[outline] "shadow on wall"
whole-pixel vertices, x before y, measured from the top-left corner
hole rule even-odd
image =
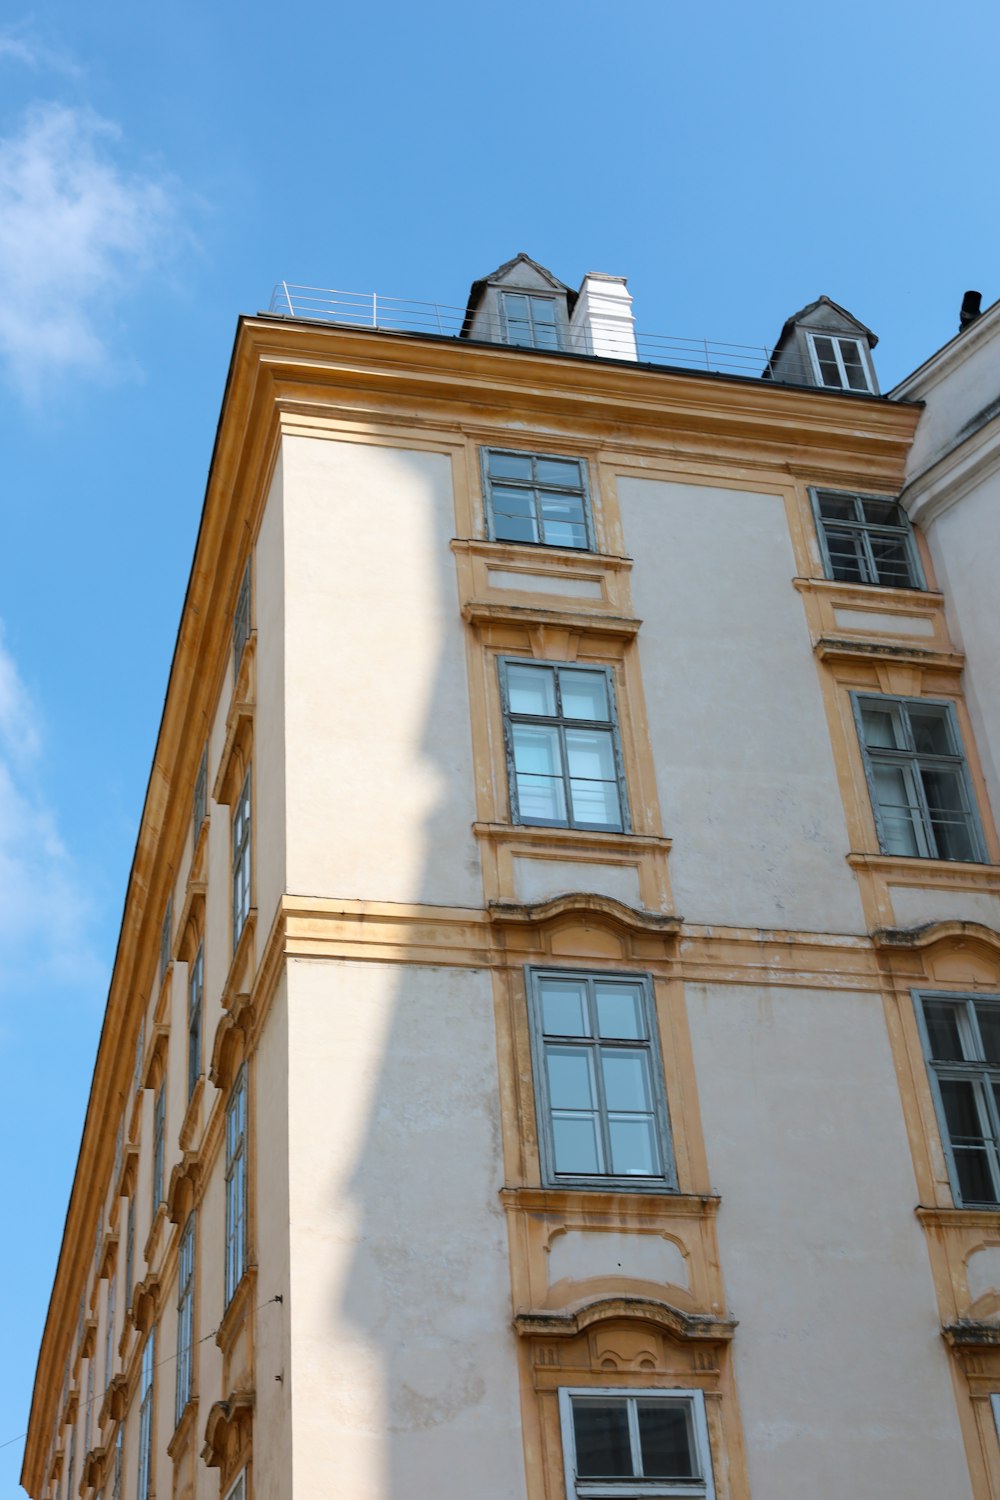
[[[506,1235],[499,1199],[502,1165],[492,989],[490,971],[361,961],[292,960],[289,965],[291,1220],[295,1483],[306,1493],[329,1492],[330,1480],[352,1500],[413,1500],[418,1497],[477,1495],[477,1500],[524,1500],[525,1485]],[[449,458],[439,454],[324,442],[324,512],[309,532],[313,556],[337,558],[350,544],[351,579],[326,566],[309,605],[340,638],[340,650],[311,687],[299,676],[299,688],[339,705],[302,792],[306,803],[330,811],[330,824],[317,833],[326,858],[293,887],[326,897],[482,907],[482,884],[472,828],[475,812],[464,640],[450,540],[455,530]],[[379,860],[358,842],[346,856],[336,827],[357,822],[358,806],[371,826]],[[345,621],[378,620],[345,650]],[[289,880],[297,878],[290,844]]]

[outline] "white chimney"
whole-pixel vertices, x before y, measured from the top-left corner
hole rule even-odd
[[[625,278],[592,272],[587,274],[582,281],[569,325],[568,347],[570,351],[603,357],[636,361],[638,357],[631,300]]]

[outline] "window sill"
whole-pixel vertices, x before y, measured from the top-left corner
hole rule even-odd
[[[547,846],[572,848],[577,847],[601,847],[613,850],[639,853],[648,850],[670,851],[671,840],[660,835],[638,833],[627,831],[610,831],[563,827],[557,825],[493,823],[477,822],[472,825],[474,835],[481,839],[502,840],[509,843],[534,844],[540,841]]]
[[[919,875],[919,883],[938,885],[996,889],[1000,890],[1000,866],[984,861],[951,861],[925,857],[851,852],[845,857],[852,869],[870,871],[890,879],[897,878],[902,883],[913,883],[914,877]]]
[[[1000,1230],[1000,1203],[994,1207],[984,1205],[965,1207],[949,1206],[945,1207],[918,1205],[915,1210],[916,1217],[926,1227],[934,1230],[950,1228]]]
[[[197,1396],[192,1396],[187,1401],[178,1421],[173,1434],[166,1447],[167,1455],[176,1463],[183,1451],[189,1444],[193,1436],[198,1408],[198,1400]]]
[[[253,1313],[257,1278],[257,1268],[255,1264],[249,1264],[245,1270],[226,1308],[215,1334],[215,1343],[225,1354],[230,1351],[243,1325]]]
[[[851,604],[855,603],[871,605],[873,593],[877,595],[880,605],[887,607],[898,606],[901,610],[912,611],[916,609],[928,612],[944,608],[944,597],[940,591],[927,589],[916,586],[904,588],[886,585],[862,583],[824,578],[796,577],[792,581],[795,588],[800,592],[807,593],[828,594],[838,603]]]
[[[525,1212],[535,1214],[612,1214],[618,1217],[663,1216],[665,1212],[675,1216],[704,1219],[716,1217],[722,1200],[716,1195],[689,1194],[666,1188],[653,1191],[647,1187],[642,1190],[626,1190],[615,1187],[580,1188],[576,1187],[505,1187],[500,1190],[501,1204],[509,1212]]]

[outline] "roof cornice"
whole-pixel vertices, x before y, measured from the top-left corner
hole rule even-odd
[[[888,393],[890,398],[896,400],[924,400],[930,391],[970,357],[983,344],[1000,333],[1000,299],[988,308],[972,323],[958,333]]]

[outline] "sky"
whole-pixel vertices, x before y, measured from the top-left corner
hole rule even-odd
[[[760,345],[773,343],[786,316],[825,292],[879,333],[876,367],[885,390],[953,335],[964,290],[1000,297],[995,101],[1000,9],[990,0],[811,0],[701,0],[535,0],[491,8],[454,0],[265,6],[254,0],[176,0],[161,6],[51,0],[41,9],[0,9],[0,1124],[5,1190],[0,1276],[6,1288],[0,1399],[0,1500],[17,1495],[23,1433],[127,882],[237,318],[267,307],[278,280],[462,304],[470,283],[522,249],[574,286],[589,269],[627,276],[640,330]]]

